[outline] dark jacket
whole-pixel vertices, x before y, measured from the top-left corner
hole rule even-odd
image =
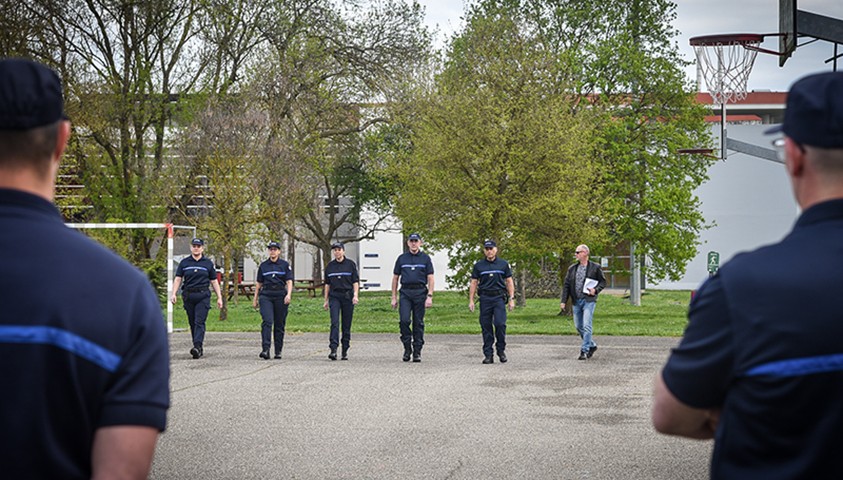
[[[588,302],[596,302],[597,296],[606,287],[606,280],[599,264],[589,261],[586,270],[586,279],[596,279],[598,282],[595,288],[595,295],[593,296],[586,294],[584,298]],[[569,296],[576,301],[575,289],[576,273],[579,262],[576,262],[568,268],[563,285],[561,297],[561,303],[566,303]]]

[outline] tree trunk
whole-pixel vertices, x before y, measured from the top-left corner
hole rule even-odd
[[[527,271],[523,270],[517,274],[515,283],[516,291],[516,305],[519,307],[526,307],[526,291],[527,277],[526,272]]]
[[[223,261],[223,268],[222,283],[220,287],[222,302],[222,307],[220,311],[219,320],[224,322],[227,318],[228,296],[227,294],[229,282],[228,273],[230,270],[231,260],[231,256],[230,252],[226,252]]]

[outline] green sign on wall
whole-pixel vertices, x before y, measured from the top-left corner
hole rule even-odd
[[[718,252],[714,251],[710,251],[707,255],[707,267],[710,274],[716,273],[719,267],[719,262],[720,256]]]

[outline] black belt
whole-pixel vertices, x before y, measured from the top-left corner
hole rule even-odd
[[[498,289],[499,290],[481,290],[479,291],[480,295],[485,296],[502,296],[506,294],[507,294],[506,290],[502,290]]]
[[[342,293],[346,293],[352,290],[348,289],[342,289],[332,288],[331,287],[330,292]]]
[[[428,285],[424,284],[402,284],[401,288],[404,289],[411,290],[426,289]]]
[[[208,291],[208,288],[206,287],[204,288],[189,288],[185,289],[187,292],[192,293],[196,293],[201,292]]]
[[[286,290],[286,286],[284,285],[266,285],[262,288],[267,290],[274,291]]]

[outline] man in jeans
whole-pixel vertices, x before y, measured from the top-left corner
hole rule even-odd
[[[606,280],[599,264],[589,261],[589,247],[583,244],[576,247],[575,254],[577,261],[568,268],[564,282],[561,297],[561,310],[565,309],[566,301],[570,295],[573,301],[573,312],[575,326],[582,340],[582,346],[577,360],[585,360],[592,357],[597,348],[597,344],[593,341],[592,330],[593,316],[598,294],[605,288]]]

